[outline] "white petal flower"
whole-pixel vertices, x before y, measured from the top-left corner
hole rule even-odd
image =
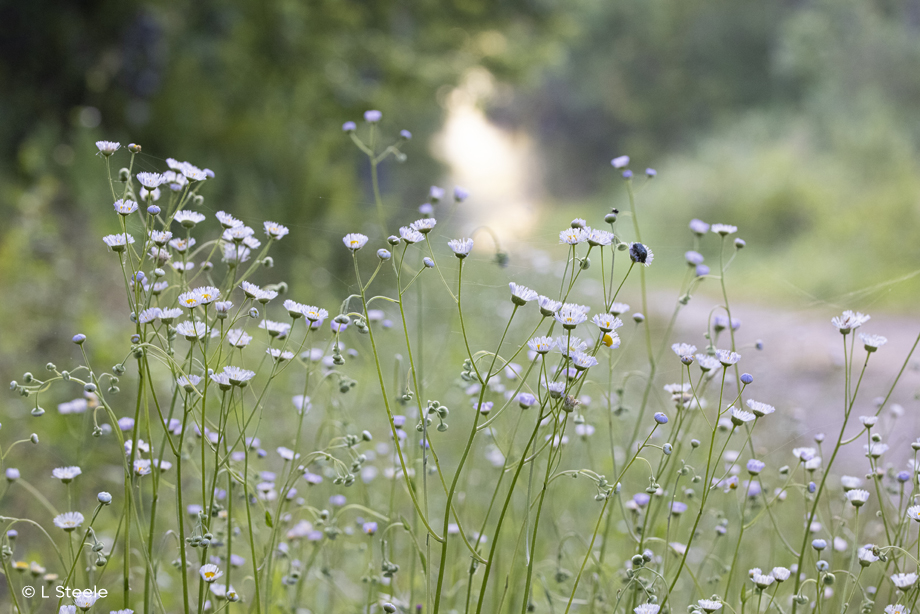
[[[66,467],[56,468],[52,470],[52,477],[59,479],[64,483],[69,483],[76,477],[82,474],[80,467],[76,466],[70,466]]]
[[[275,240],[278,240],[289,234],[289,229],[285,226],[269,221],[265,221],[263,224],[266,235]]]
[[[869,495],[868,491],[860,489],[854,489],[846,492],[847,500],[855,507],[860,507],[868,501]]]
[[[841,334],[847,334],[864,324],[871,319],[871,316],[850,310],[845,310],[841,316],[832,318],[831,322],[838,329]]]
[[[462,259],[468,256],[473,246],[473,240],[469,237],[464,239],[455,239],[448,241],[448,245],[450,248],[458,258]]]
[[[896,573],[891,576],[891,580],[898,589],[905,591],[912,587],[917,582],[918,576],[916,573]]]
[[[368,236],[358,233],[350,233],[343,237],[343,242],[346,247],[353,252],[360,250],[368,241]]]
[[[760,417],[774,413],[775,409],[773,406],[750,399],[745,402],[755,416]]]
[[[737,231],[737,227],[732,225],[722,224],[715,223],[711,225],[710,229],[711,231],[724,237],[724,236],[735,233]]]
[[[511,300],[515,305],[522,306],[528,302],[537,299],[539,295],[536,291],[521,285],[511,282],[509,286],[511,293]]]
[[[211,564],[205,564],[198,570],[201,577],[205,582],[210,583],[215,581],[224,574],[217,565]]]
[[[567,228],[559,233],[560,243],[575,245],[586,241],[589,233],[583,228]]]
[[[72,531],[79,527],[83,523],[84,519],[83,515],[78,512],[66,512],[55,517],[53,521],[56,526],[66,531]]]

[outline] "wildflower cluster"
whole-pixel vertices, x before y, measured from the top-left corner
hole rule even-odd
[[[611,161],[624,177],[631,224],[620,224],[620,210],[573,221],[558,234],[559,276],[514,268],[514,279],[494,281],[510,258],[495,242],[495,257],[482,258],[481,229],[470,232],[453,215],[470,194],[433,187],[417,215],[392,223],[376,182],[377,166],[390,156],[403,161],[408,132],[381,148],[381,113],[368,110],[363,127],[349,121],[342,128],[369,159],[381,231],[353,227],[334,247],[354,271],[353,290],[335,309],[320,296],[288,297],[288,283],[270,279],[272,246],[291,232],[276,221],[247,222],[203,206],[211,171],[171,159],[158,171],[134,172],[139,146],[129,144],[127,167],[113,175],[111,163],[126,153],[116,142],[98,142],[114,204],[109,233],[102,238],[122,276],[129,341],[122,360],[107,370],[97,366],[94,335],[75,334],[77,364],[65,370],[50,362],[42,379],[28,372],[11,384],[36,419],[46,415],[41,403],[68,394],[31,434],[0,447],[6,491],[17,496],[16,515],[4,504],[0,559],[15,612],[31,611],[16,595],[27,582],[108,587],[109,597],[79,594],[58,611],[217,612],[631,612],[638,614],[721,611],[792,614],[806,608],[909,614],[918,599],[920,488],[916,442],[909,462],[895,455],[888,432],[901,427],[889,401],[904,369],[870,410],[859,394],[870,359],[886,344],[883,336],[855,333],[870,317],[850,310],[831,320],[843,341],[843,412],[838,435],[787,448],[769,438],[789,416],[773,390],[758,389],[751,355],[764,345],[749,339],[729,300],[727,274],[744,244],[734,226],[690,220],[684,277],[667,322],[648,298],[646,277],[669,262],[643,243],[628,156]],[[42,446],[49,421],[91,437],[82,448],[54,440],[59,464],[47,470],[25,459],[27,446]],[[700,336],[676,335],[677,322],[704,282],[720,296]],[[863,477],[832,474],[841,459],[861,445],[851,463]],[[707,267],[704,252],[714,253],[719,264]]]

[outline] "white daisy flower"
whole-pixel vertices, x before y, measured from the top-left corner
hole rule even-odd
[[[710,228],[711,231],[724,237],[724,236],[732,234],[737,231],[737,227],[732,225],[724,224],[712,224]]]
[[[52,470],[52,476],[57,479],[59,479],[66,484],[71,482],[77,476],[81,475],[82,471],[79,466],[70,466],[66,467],[56,468]]]
[[[872,335],[860,334],[859,337],[863,342],[865,351],[871,353],[876,351],[887,342],[887,338],[879,335]]]
[[[148,459],[136,459],[133,464],[134,473],[139,476],[145,476],[150,474],[152,465],[151,461]]]
[[[418,243],[424,240],[424,235],[420,232],[410,227],[400,227],[399,232],[400,238],[408,244],[413,244]]]
[[[773,406],[750,399],[745,402],[755,416],[760,417],[774,413],[775,409]]]
[[[182,388],[189,392],[195,389],[195,388],[202,379],[198,376],[194,375],[185,375],[177,377],[177,385]]]
[[[159,200],[161,196],[161,191],[158,187],[152,190],[142,187],[139,191],[138,195],[141,200],[149,202],[155,202]]]
[[[589,229],[588,234],[586,239],[589,245],[594,246],[608,246],[613,242],[614,234],[608,231],[601,229]]]
[[[565,329],[570,330],[574,329],[578,325],[588,320],[587,315],[589,308],[582,305],[565,303],[554,316],[554,319],[561,324]]]
[[[539,296],[537,292],[525,286],[510,282],[509,286],[511,294],[511,300],[515,305],[522,306],[528,302],[537,299]]]
[[[230,329],[227,333],[227,340],[229,344],[239,348],[245,348],[252,340],[252,336],[241,329]]]
[[[410,224],[410,228],[422,234],[428,234],[432,230],[433,230],[437,222],[434,218],[424,218],[416,221]]]
[[[193,238],[183,239],[185,238],[175,238],[169,241],[168,240],[168,245],[178,253],[183,253],[187,252],[189,248],[193,247],[197,241]]]
[[[324,321],[328,316],[328,311],[314,306],[307,305],[303,307],[303,315],[311,322]]]
[[[846,496],[850,503],[855,507],[860,507],[868,501],[869,495],[868,491],[860,489],[854,489],[846,492]]]
[[[172,238],[173,234],[169,231],[152,230],[149,233],[150,240],[157,245],[161,247],[166,245]]]
[[[231,389],[231,384],[229,378],[229,374],[223,372],[221,373],[213,373],[209,376],[212,381],[217,384],[220,389],[225,391]]]
[[[874,554],[876,546],[872,544],[868,544],[858,549],[857,554],[861,566],[865,567],[880,560],[880,557]]]
[[[904,605],[900,604],[890,605],[886,606],[884,610],[885,614],[910,614],[910,608]]]
[[[731,410],[731,421],[734,426],[739,426],[752,421],[756,418],[755,414],[738,408],[732,407]]]
[[[711,371],[717,369],[720,365],[719,360],[714,357],[704,354],[696,354],[695,358],[700,369],[704,371]]]
[[[153,172],[141,172],[136,174],[138,181],[149,190],[154,189],[166,182],[166,178],[162,174]]]
[[[602,332],[609,333],[623,326],[623,323],[621,319],[611,314],[602,314],[598,313],[592,319],[592,321]]]
[[[619,169],[624,168],[628,165],[630,161],[630,157],[627,155],[623,155],[612,159],[611,164],[614,168]],[[654,614],[654,612],[637,612],[637,614]],[[656,607],[655,612],[659,609]]]
[[[841,484],[845,492],[854,489],[859,488],[862,484],[862,479],[852,476],[841,476]]]
[[[199,321],[195,322],[191,321],[183,321],[177,325],[176,329],[177,333],[184,336],[187,340],[192,341],[202,339],[208,334],[208,329],[205,323]]]
[[[358,233],[350,233],[343,237],[343,242],[346,247],[353,252],[360,250],[368,241],[368,236]]]
[[[223,573],[216,564],[206,564],[200,567],[199,573],[204,582],[211,583],[215,581],[223,575]]]
[[[160,316],[161,321],[167,324],[171,324],[176,318],[180,317],[183,313],[180,308],[169,308],[167,309],[162,309],[159,318]]]
[[[116,152],[120,147],[120,143],[116,142],[109,141],[103,140],[99,140],[95,144],[101,154],[106,157],[110,156]]]
[[[125,251],[127,245],[132,244],[136,241],[134,239],[131,235],[124,233],[114,235],[106,235],[103,239],[104,243],[114,252],[119,253]]]
[[[587,343],[578,337],[571,337],[563,335],[557,338],[556,343],[556,348],[565,356],[569,356],[577,352],[583,352],[588,348]]]
[[[716,357],[720,363],[724,366],[730,366],[735,364],[741,360],[741,356],[735,352],[728,350],[716,350]]]
[[[723,605],[721,602],[707,599],[699,599],[698,602],[698,606],[706,613],[711,614],[717,611],[723,607]]]
[[[138,323],[142,324],[146,324],[150,323],[159,318],[162,312],[160,308],[156,307],[152,307],[144,310],[137,316]]]
[[[448,245],[450,248],[458,258],[462,259],[468,256],[474,244],[472,238],[467,238],[463,239],[455,239],[448,241]]]
[[[674,343],[671,347],[672,351],[680,358],[687,357],[687,356],[692,357],[695,353],[697,349],[696,346],[690,344],[684,343]]]
[[[233,366],[225,366],[223,371],[227,376],[231,384],[238,386],[250,380],[255,376],[255,372],[237,367]]]
[[[178,299],[179,305],[188,309],[193,309],[201,304],[201,300],[196,291],[189,291],[179,295]]]
[[[554,300],[540,294],[537,299],[538,305],[543,316],[548,317],[552,316],[562,306],[561,302]]]
[[[841,316],[832,318],[831,323],[838,329],[840,333],[845,335],[861,326],[871,319],[871,316],[858,312],[854,312],[850,310],[845,310]]]
[[[275,337],[282,339],[286,337],[291,327],[290,323],[281,323],[269,320],[262,320],[259,325],[260,330],[261,329],[267,330],[270,337]]]
[[[242,245],[226,244],[221,245],[223,261],[233,265],[245,263],[250,260],[251,255],[251,251],[249,248]]]
[[[204,221],[205,217],[204,215],[198,212],[182,210],[178,212],[174,215],[173,219],[184,227],[191,228]]]
[[[774,576],[769,575],[759,574],[754,574],[751,579],[758,588],[762,590],[770,586],[775,580]]]
[[[252,237],[254,234],[254,229],[245,225],[239,225],[224,230],[221,236],[222,240],[235,243],[241,243],[245,240]]]
[[[793,455],[803,462],[810,460],[816,456],[817,452],[816,448],[806,447],[793,448]]]
[[[878,442],[874,442],[872,443],[863,445],[866,457],[878,458],[888,450],[890,447],[886,444]]]
[[[95,603],[99,599],[100,595],[94,591],[73,591],[74,606],[85,612],[92,608]]]
[[[544,381],[543,384],[544,388],[548,390],[551,396],[555,398],[560,398],[565,390],[565,382],[550,382]]]
[[[623,303],[617,302],[613,302],[608,311],[615,316],[619,316],[629,311],[630,309],[630,305]]]
[[[288,361],[294,358],[294,353],[290,351],[283,351],[278,348],[269,348],[265,351],[277,361],[283,362],[284,361]]]
[[[598,361],[592,356],[583,352],[576,352],[571,354],[571,357],[574,367],[579,370],[583,370],[588,369],[597,365]]]
[[[586,241],[588,237],[588,232],[584,228],[579,227],[575,228],[568,228],[560,232],[559,236],[560,240],[560,243],[571,245],[576,245]]]
[[[205,286],[194,289],[194,291],[197,295],[201,304],[204,305],[210,304],[219,298],[221,294],[220,290],[212,286]]]
[[[917,582],[918,576],[916,573],[896,573],[891,576],[891,580],[897,588],[905,592],[913,586]]]
[[[68,532],[75,530],[83,523],[84,519],[82,514],[78,512],[67,512],[57,516],[53,519],[54,525]]]
[[[243,222],[237,219],[231,215],[223,211],[218,211],[215,215],[221,225],[224,229],[228,229],[240,226],[243,226]]]
[[[782,567],[774,567],[771,574],[777,582],[783,582],[789,579],[791,572],[788,568]]]
[[[533,351],[539,354],[545,354],[555,348],[557,343],[554,339],[544,336],[536,337],[528,341],[528,347]]]
[[[289,230],[286,226],[270,221],[265,221],[263,224],[266,235],[275,240],[278,240],[289,234]]]

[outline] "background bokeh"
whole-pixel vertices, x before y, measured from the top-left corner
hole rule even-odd
[[[406,224],[432,184],[461,183],[474,194],[469,211],[487,216],[509,249],[552,244],[558,224],[623,204],[622,182],[608,164],[613,155],[630,154],[636,170],[654,166],[660,175],[641,195],[650,243],[660,257],[679,257],[690,217],[737,224],[749,246],[736,280],[748,300],[786,306],[910,310],[917,283],[920,139],[920,0],[817,0],[743,4],[722,0],[679,2],[660,0],[481,1],[161,1],[137,2],[37,0],[0,6],[0,280],[6,299],[0,305],[0,369],[19,371],[25,358],[54,354],[77,326],[104,328],[91,314],[117,298],[117,282],[98,236],[113,229],[102,166],[92,142],[102,138],[143,144],[142,168],[162,170],[170,156],[212,168],[219,178],[205,189],[207,210],[229,209],[252,223],[271,217],[292,227],[300,239],[281,246],[278,277],[315,293],[340,294],[340,254],[326,248],[373,208],[366,162],[338,127],[371,107],[383,111],[386,132],[410,129],[416,137],[405,148],[407,163],[383,165],[382,183],[390,219]]]

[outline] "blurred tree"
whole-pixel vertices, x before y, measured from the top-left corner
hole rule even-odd
[[[254,226],[273,218],[293,227],[300,240],[281,243],[276,276],[285,279],[296,270],[298,283],[317,281],[304,275],[305,263],[328,262],[327,241],[372,208],[365,160],[339,128],[344,120],[358,120],[367,108],[384,112],[383,129],[391,135],[406,127],[420,138],[404,147],[412,163],[398,167],[392,160],[382,168],[390,212],[415,209],[442,172],[425,150],[430,135],[439,128],[442,110],[437,104],[471,66],[482,66],[509,82],[540,65],[567,28],[560,1],[509,0],[497,3],[480,0],[264,0],[151,0],[137,4],[104,0],[37,0],[0,5],[0,212],[10,222],[0,225],[0,284],[21,299],[0,307],[0,320],[10,321],[14,313],[31,313],[15,334],[6,335],[1,367],[46,343],[59,343],[73,334],[74,318],[119,297],[106,295],[109,262],[98,237],[113,230],[110,204],[93,142],[100,138],[143,144],[138,170],[164,170],[168,155],[214,169],[218,179],[204,189],[206,211],[228,208]],[[74,282],[74,266],[99,276],[92,292]]]

